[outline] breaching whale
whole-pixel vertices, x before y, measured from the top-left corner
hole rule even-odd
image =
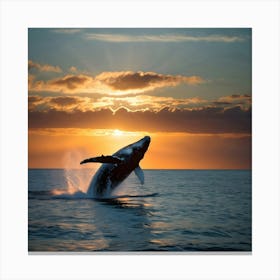
[[[87,191],[87,195],[97,197],[103,196],[107,194],[113,189],[117,187],[123,180],[127,178],[133,170],[137,176],[142,184],[144,184],[144,174],[142,169],[140,168],[139,163],[143,158],[149,146],[151,139],[149,136],[145,136],[145,137],[136,142],[122,148],[112,155],[95,157],[86,159],[80,162],[80,164],[83,164],[91,162],[96,162],[103,163],[94,175]]]

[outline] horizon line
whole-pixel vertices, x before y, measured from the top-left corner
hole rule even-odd
[[[252,170],[252,168],[141,168],[144,170],[148,170],[146,171],[153,170],[190,170],[227,170]],[[28,169],[36,169],[41,170],[45,169],[54,170],[66,170],[64,169],[78,170],[89,169],[96,170],[99,168],[71,168],[53,167],[49,167],[45,168],[39,167],[28,167]]]

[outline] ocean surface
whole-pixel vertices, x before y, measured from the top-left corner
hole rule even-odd
[[[28,244],[29,252],[128,252],[168,251],[172,252],[211,251],[251,251],[252,229],[251,211],[252,201],[251,170],[144,170],[145,176],[145,184],[141,185],[133,172],[112,194],[111,198],[103,199],[88,198],[85,194],[94,171],[90,169],[28,169]]]

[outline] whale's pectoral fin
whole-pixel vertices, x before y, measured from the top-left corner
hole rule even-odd
[[[118,157],[114,156],[107,156],[101,155],[103,156],[90,158],[84,160],[79,163],[82,164],[83,164],[91,162],[105,163],[120,164],[122,161],[122,159]]]
[[[143,186],[144,183],[144,173],[142,169],[141,169],[139,165],[138,164],[138,168],[137,166],[134,171],[136,175],[140,181]]]

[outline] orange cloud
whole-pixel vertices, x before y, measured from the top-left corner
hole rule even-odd
[[[83,111],[94,111],[102,109],[111,109],[112,111],[116,111],[123,107],[130,111],[144,111],[148,110],[153,111],[159,111],[166,107],[170,107],[170,110],[174,110],[177,108],[191,108],[200,107],[203,105],[211,104],[208,101],[198,97],[188,98],[176,99],[172,97],[162,97],[142,95],[122,97],[112,97],[110,96],[95,98],[73,96],[41,97],[37,95],[35,96],[29,96],[29,110],[33,111],[36,110],[43,110],[54,109],[68,111],[78,110]]]
[[[31,60],[29,60],[28,63],[28,70],[34,69],[33,68],[38,70],[42,72],[54,72],[58,73],[62,72],[61,68],[58,66],[54,66],[46,64],[41,64],[34,62]]]
[[[58,78],[46,81],[39,80],[29,84],[29,90],[33,92],[47,91],[51,92],[74,93],[97,93],[117,96],[119,95],[136,94],[154,90],[155,89],[165,87],[174,87],[182,83],[193,85],[197,85],[203,83],[204,81],[200,76],[165,75],[152,72],[138,72],[125,71],[121,72],[104,72],[96,76],[82,75],[68,75]]]
[[[113,111],[117,111],[119,108],[123,107],[127,108],[131,111],[144,111],[148,110],[153,111],[159,111],[168,106],[172,110],[178,108],[190,108],[194,106],[200,106],[208,103],[208,101],[198,97],[177,99],[172,97],[163,97],[143,95],[137,95],[135,96],[129,96],[124,98],[118,97],[105,97],[99,98],[106,104],[107,102],[112,105],[106,107],[110,107]]]
[[[183,110],[188,109],[201,109],[206,107],[210,108],[210,107],[214,108],[218,107],[223,108],[230,108],[238,106],[242,107],[244,109],[251,107],[251,100],[249,95],[240,95],[240,97],[225,96],[215,100],[206,100],[199,97],[187,98],[160,97],[158,96],[140,95],[121,97],[104,96],[102,97],[84,97],[69,95],[71,96],[61,96],[53,97],[49,96],[45,97],[41,97],[37,95],[29,96],[29,111],[40,111],[53,109],[57,110],[61,110],[69,112],[76,110],[84,112],[87,111],[97,111],[103,109],[109,109],[114,112],[118,111],[121,108],[126,108],[127,111],[149,111],[158,112],[168,106],[170,112],[179,109]]]

